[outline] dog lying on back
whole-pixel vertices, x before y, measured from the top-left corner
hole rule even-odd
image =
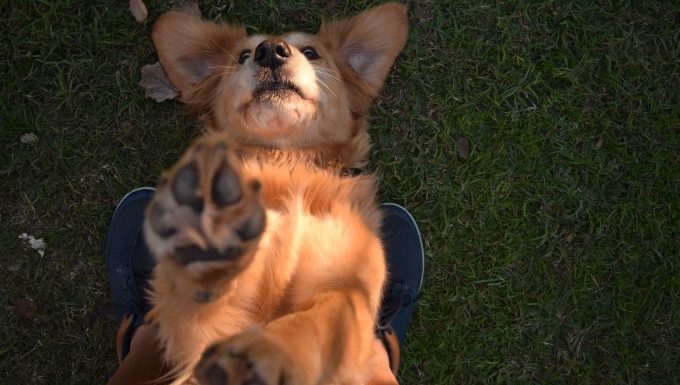
[[[164,174],[147,209],[143,232],[158,262],[152,281],[152,309],[148,317],[158,328],[166,360],[172,366],[178,383],[196,381],[203,384],[363,384],[369,375],[367,362],[373,354],[374,328],[386,274],[385,258],[379,236],[380,220],[376,198],[376,178],[370,175],[349,176],[347,170],[364,166],[370,148],[365,125],[366,114],[407,38],[407,13],[404,5],[390,3],[367,10],[352,18],[324,23],[316,35],[294,32],[278,36],[246,36],[245,28],[203,21],[194,16],[175,12],[165,13],[153,27],[153,40],[162,65],[190,111],[200,116],[208,131]]]

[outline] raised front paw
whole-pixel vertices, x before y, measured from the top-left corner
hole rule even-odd
[[[204,353],[194,372],[200,385],[291,385],[300,383],[290,359],[284,349],[262,330],[255,326],[228,340],[209,347]]]
[[[147,209],[144,227],[145,237],[154,255],[159,261],[170,260],[197,278],[206,279],[210,276],[224,277],[239,272],[245,268],[252,258],[257,242],[265,227],[266,219],[259,195],[260,183],[256,180],[244,180],[238,161],[229,149],[226,139],[217,133],[197,140],[173,167],[164,174],[153,198]]]

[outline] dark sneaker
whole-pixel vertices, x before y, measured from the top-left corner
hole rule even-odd
[[[144,316],[148,311],[150,307],[147,296],[149,278],[153,269],[155,262],[147,247],[143,238],[142,229],[145,208],[156,190],[149,187],[142,187],[134,190],[125,195],[118,204],[114,212],[107,235],[105,250],[107,275],[112,292],[118,324],[127,316],[131,316],[131,323],[123,337],[121,353],[121,360],[128,353],[132,336],[139,325],[143,323]]]
[[[391,367],[395,373],[399,362],[398,346],[392,346],[391,337],[396,334],[399,345],[403,344],[409,322],[412,316],[416,301],[418,300],[424,272],[424,251],[420,234],[417,224],[409,212],[401,206],[393,203],[380,204],[383,217],[381,236],[385,248],[388,276],[381,306],[377,328],[390,357]]]

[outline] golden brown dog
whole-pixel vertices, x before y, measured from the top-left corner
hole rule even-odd
[[[166,359],[180,382],[196,380],[204,384],[364,384],[375,339],[374,327],[386,273],[384,255],[379,236],[380,218],[376,201],[376,181],[374,175],[347,176],[346,169],[364,166],[370,145],[364,122],[371,101],[378,93],[408,34],[406,6],[393,3],[375,7],[348,19],[324,23],[316,35],[295,32],[277,36],[247,36],[243,27],[207,22],[189,14],[166,12],[153,27],[153,40],[163,66],[189,109],[201,117],[208,130],[163,177],[145,215],[144,234],[158,262],[152,282],[153,308],[148,317],[158,328]]]

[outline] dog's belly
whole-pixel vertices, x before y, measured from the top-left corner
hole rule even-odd
[[[154,308],[154,318],[158,321],[167,359],[188,375],[207,346],[237,334],[251,326],[265,327],[270,322],[291,313],[307,310],[319,295],[340,289],[354,288],[366,297],[367,305],[376,313],[385,276],[385,265],[382,247],[376,231],[379,223],[372,179],[366,178],[353,180],[325,174],[309,173],[308,169],[284,169],[264,166],[266,167],[245,167],[246,174],[261,181],[267,215],[267,224],[254,258],[249,267],[233,280],[223,296],[207,303],[200,303],[190,300],[191,296],[177,297],[176,288],[154,286],[160,297],[177,300],[165,301]],[[374,319],[362,322],[371,330]]]

